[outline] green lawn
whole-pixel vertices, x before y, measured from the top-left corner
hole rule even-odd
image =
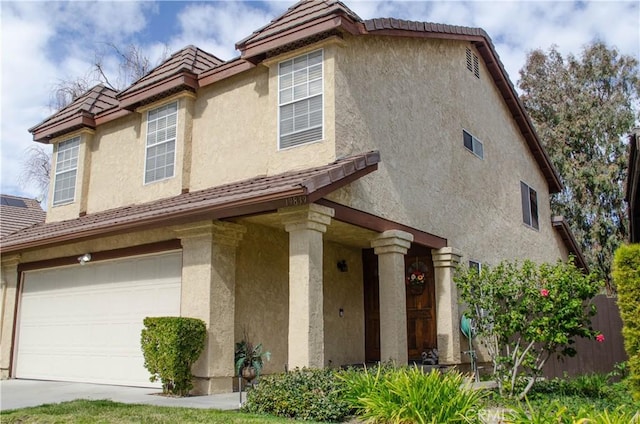
[[[232,411],[228,412],[204,409],[165,407],[126,404],[103,400],[89,401],[85,400],[74,401],[15,410],[1,413],[0,420],[3,424],[29,424],[36,423],[40,424],[69,423],[79,424],[88,423],[115,423],[119,424],[132,423],[169,423],[173,424],[206,423],[210,424],[227,423],[234,424],[291,423],[292,420],[264,416],[250,415]]]

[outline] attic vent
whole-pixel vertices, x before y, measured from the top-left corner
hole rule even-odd
[[[474,54],[472,53],[471,49],[467,48],[466,51],[466,59],[467,69],[471,72],[478,78],[480,77],[479,70],[479,61],[478,57]]]
[[[23,200],[5,196],[0,196],[0,201],[2,205],[18,207],[23,208],[27,208],[26,204]]]

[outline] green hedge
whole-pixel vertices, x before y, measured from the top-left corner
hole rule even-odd
[[[246,412],[264,414],[268,414],[300,420],[312,421],[339,422],[349,415],[350,409],[347,403],[340,396],[340,382],[336,376],[336,371],[329,369],[296,369],[287,373],[262,376],[257,386],[249,390],[247,394],[247,400],[242,409]]]
[[[629,358],[630,382],[633,398],[640,401],[640,244],[632,244],[619,247],[614,255],[613,276],[618,292],[618,304],[623,324],[622,332],[624,337],[625,348]]]
[[[191,366],[198,358],[203,350],[206,336],[206,327],[204,322],[198,319],[181,317],[146,317],[143,322],[145,327],[141,334],[141,344],[145,361],[145,366],[151,374],[150,381],[154,382],[160,379],[163,387],[163,393],[181,396],[186,396],[193,386],[192,379]]]

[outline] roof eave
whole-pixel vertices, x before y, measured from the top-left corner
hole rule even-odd
[[[239,44],[235,47],[241,51],[241,58],[252,61],[270,51],[315,35],[330,31],[336,29],[340,29],[356,35],[360,32],[359,25],[347,17],[342,15],[328,15],[318,19],[312,20],[299,25],[265,37],[253,40],[243,45]]]
[[[83,128],[96,129],[96,123],[93,115],[85,111],[81,111],[80,113],[59,121],[34,127],[29,130],[33,135],[33,140],[37,142],[48,144],[52,139],[73,131]]]
[[[589,268],[585,258],[584,257],[582,251],[573,234],[567,222],[560,216],[556,216],[552,218],[552,226],[559,233],[569,252],[575,259],[576,265],[587,273],[589,272]]]
[[[193,73],[182,69],[180,72],[161,80],[151,84],[129,92],[125,92],[118,96],[120,104],[120,108],[129,110],[133,110],[141,104],[154,98],[163,97],[163,95],[174,92],[177,89],[183,88],[195,91],[199,88],[197,76]]]

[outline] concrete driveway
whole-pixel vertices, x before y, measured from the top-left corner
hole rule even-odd
[[[13,379],[0,381],[0,411],[4,411],[46,404],[57,403],[79,399],[87,399],[94,400],[107,399],[117,402],[135,404],[145,404],[163,406],[199,408],[208,408],[224,410],[233,410],[239,408],[239,393],[233,393],[203,396],[195,396],[183,398],[172,398],[158,395],[161,389],[115,386],[80,383]],[[243,401],[246,396],[243,392]]]

